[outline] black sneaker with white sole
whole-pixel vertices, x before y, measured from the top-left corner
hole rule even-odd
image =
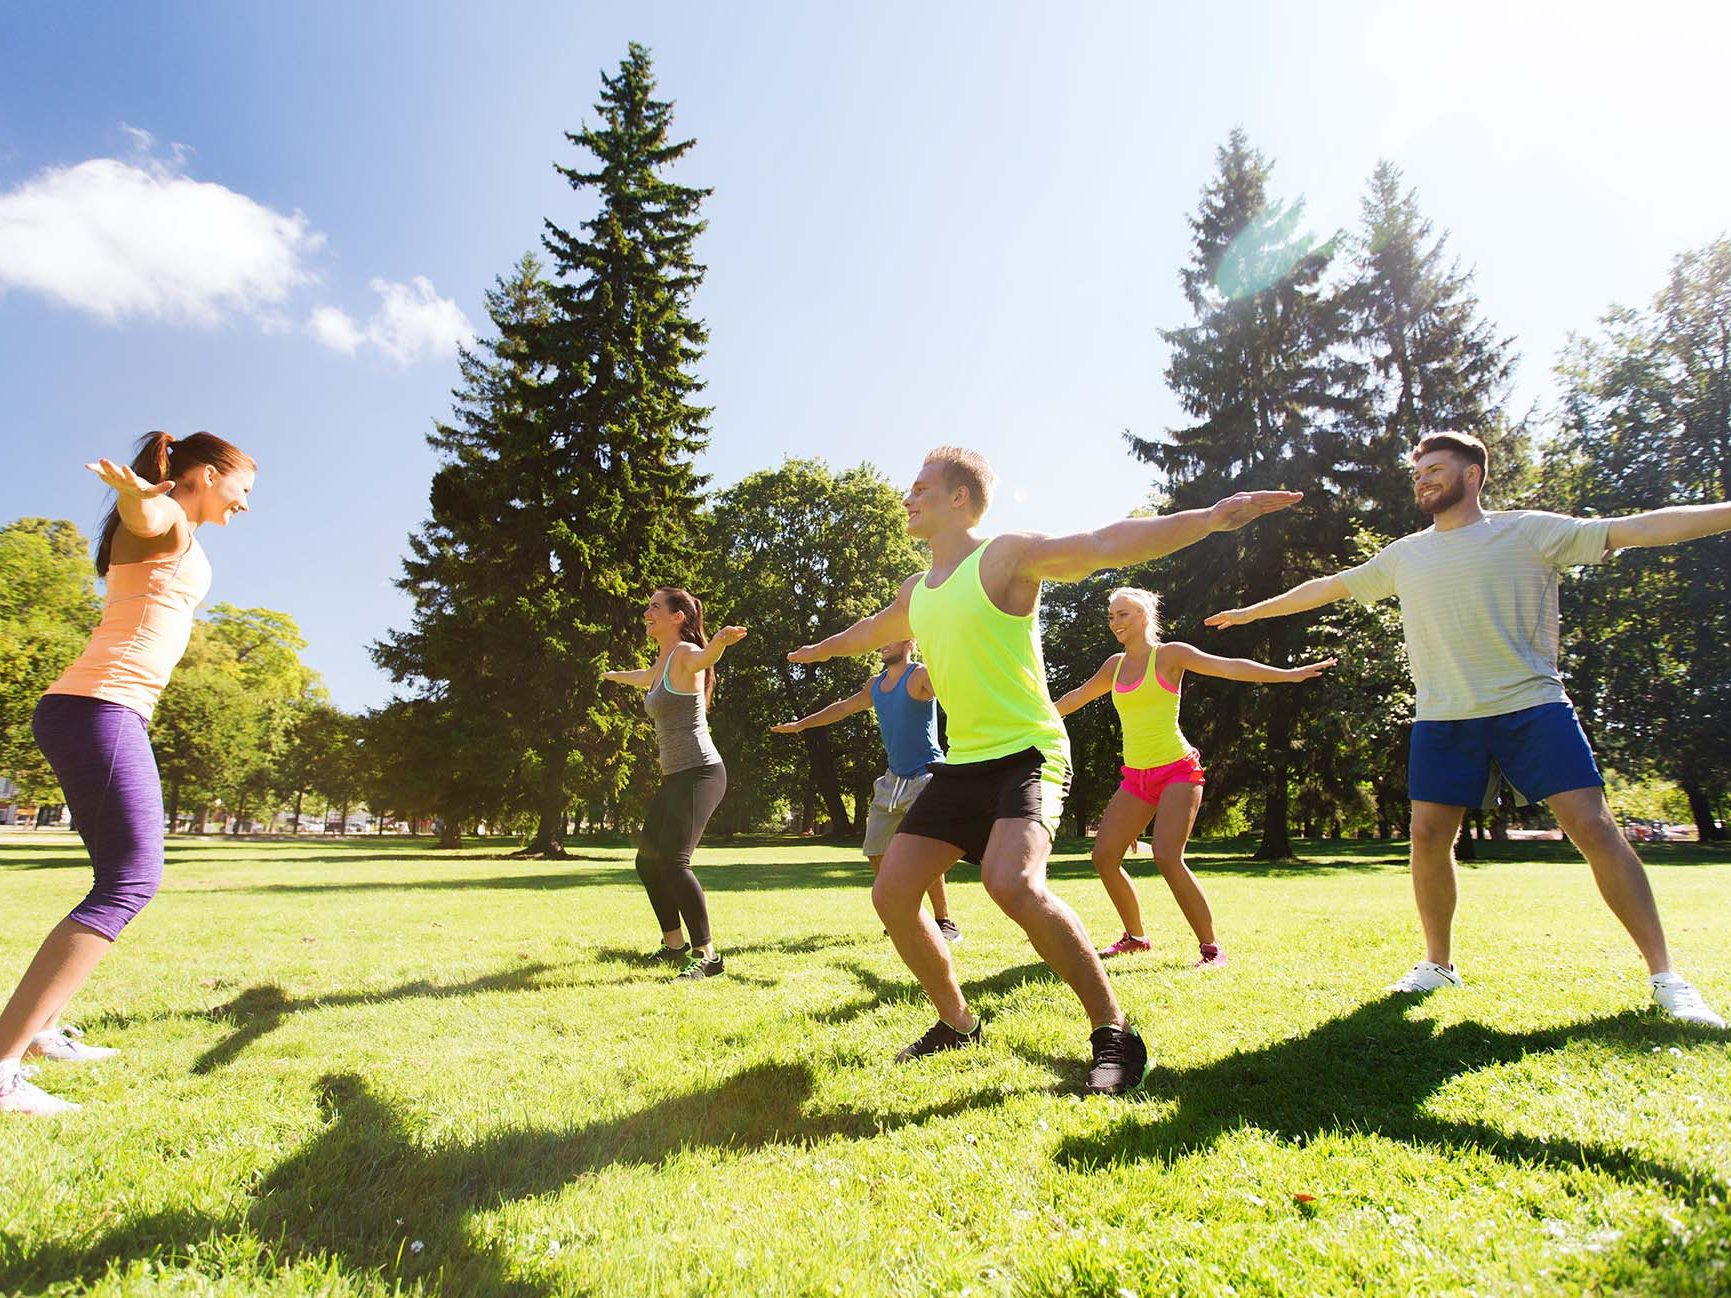
[[[936,925],[946,942],[951,945],[956,945],[962,941],[962,933],[957,924],[949,917],[935,919]]]
[[[654,952],[646,954],[642,957],[644,963],[652,966],[664,964],[684,965],[691,957],[692,951],[689,942],[677,947],[670,947],[662,943]]]
[[[715,956],[705,958],[692,954],[676,978],[683,980],[700,980],[724,974],[724,961],[718,952]]]
[[[905,1062],[941,1052],[979,1044],[982,1038],[982,1021],[976,1017],[975,1026],[969,1033],[962,1033],[940,1019],[917,1040],[901,1050],[896,1057],[896,1062]]]
[[[1122,1094],[1142,1084],[1151,1069],[1152,1062],[1145,1043],[1133,1027],[1127,1024],[1122,1028],[1109,1024],[1095,1029],[1090,1036],[1093,1057],[1086,1085],[1090,1092],[1102,1094]]]

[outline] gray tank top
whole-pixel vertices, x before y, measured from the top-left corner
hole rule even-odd
[[[669,679],[670,660],[661,677],[648,691],[644,701],[645,711],[654,725],[658,743],[660,768],[663,775],[703,766],[721,764],[721,758],[711,739],[707,725],[701,675],[696,693],[687,693],[672,689]]]

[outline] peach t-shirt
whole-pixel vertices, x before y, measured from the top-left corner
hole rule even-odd
[[[90,697],[131,707],[149,721],[161,692],[189,642],[195,609],[209,591],[213,575],[208,560],[195,538],[183,552],[125,564],[111,564],[106,579],[106,599],[102,617],[84,651],[45,693]]]

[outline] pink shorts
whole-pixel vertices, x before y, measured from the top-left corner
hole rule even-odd
[[[1205,785],[1205,778],[1198,752],[1193,749],[1178,761],[1152,768],[1140,768],[1121,767],[1122,779],[1120,787],[1142,801],[1157,806],[1164,790],[1171,785]]]

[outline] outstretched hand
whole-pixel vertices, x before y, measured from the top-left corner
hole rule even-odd
[[[747,636],[747,629],[741,626],[731,625],[722,627],[711,638],[711,643],[726,647],[733,645]]]
[[[1250,608],[1237,608],[1216,613],[1204,619],[1204,625],[1214,629],[1222,629],[1245,624],[1254,620]]]
[[[1303,492],[1281,491],[1255,491],[1238,493],[1218,501],[1210,510],[1210,522],[1213,531],[1228,531],[1240,528],[1266,514],[1290,507],[1303,499]]]
[[[771,733],[782,734],[791,734],[798,733],[801,728],[797,723],[793,722],[774,724],[769,729]]]
[[[109,459],[103,458],[94,463],[86,463],[84,467],[97,474],[106,485],[121,495],[147,499],[163,495],[173,490],[175,482],[171,477],[155,484],[144,481],[130,466],[116,464]]]
[[[814,663],[827,660],[828,656],[822,649],[820,644],[807,644],[789,652],[787,656],[788,661],[795,663]]]
[[[1324,671],[1338,665],[1338,658],[1331,657],[1330,659],[1303,665],[1290,670],[1287,679],[1292,682],[1298,682],[1312,679],[1318,676]]]

